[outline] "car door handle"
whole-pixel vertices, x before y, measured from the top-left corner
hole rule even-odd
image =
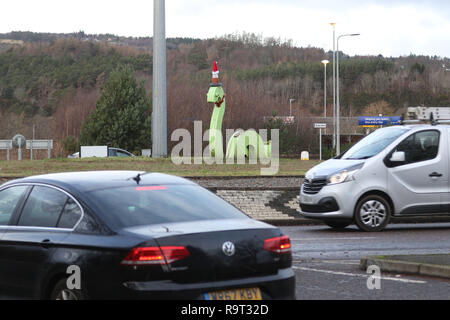
[[[429,177],[434,177],[432,178],[437,177],[441,177],[444,175],[436,172],[434,172],[430,174]]]
[[[51,240],[47,239],[46,239],[41,242],[41,246],[46,249],[47,249],[51,246],[52,242]]]

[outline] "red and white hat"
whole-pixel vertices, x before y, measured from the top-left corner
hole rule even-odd
[[[217,61],[214,61],[213,69],[212,74],[212,83],[217,84],[218,84],[219,80],[219,70],[217,65]]]

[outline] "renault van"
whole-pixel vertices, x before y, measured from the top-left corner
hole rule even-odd
[[[415,125],[411,126],[396,126],[381,128],[366,137],[340,156],[322,163],[309,170],[301,187],[300,200],[301,213],[304,217],[322,220],[326,224],[334,228],[344,228],[354,222],[360,230],[372,232],[383,230],[390,221],[392,216],[401,216],[424,215],[428,216],[449,214],[450,208],[449,177],[449,160],[450,126],[440,125]]]

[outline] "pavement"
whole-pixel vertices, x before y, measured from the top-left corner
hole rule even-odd
[[[441,254],[417,255],[411,254],[413,255],[401,255],[379,256],[370,256],[362,258],[360,262],[360,269],[365,270],[372,265],[376,265],[384,272],[408,274],[445,278],[450,279],[450,254]]]

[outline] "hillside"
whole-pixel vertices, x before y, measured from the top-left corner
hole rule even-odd
[[[293,106],[296,123],[290,128],[289,135],[295,137],[293,144],[287,152],[297,152],[312,145],[312,131],[306,117],[321,115],[323,111],[323,67],[320,61],[325,58],[332,60],[332,53],[319,48],[296,48],[288,41],[243,33],[208,40],[188,39],[168,39],[168,51],[167,56],[169,135],[176,128],[192,128],[194,120],[202,120],[206,130],[212,109],[206,103],[205,94],[208,88],[211,62],[218,59],[221,71],[221,78],[227,93],[227,112],[224,119],[224,128],[263,128],[263,116],[289,114],[289,98],[297,99]],[[57,142],[56,154],[63,156],[62,142],[69,136],[78,136],[83,122],[90,111],[94,109],[102,87],[110,72],[119,65],[128,64],[134,68],[137,78],[144,81],[147,92],[151,97],[152,57],[152,38],[127,38],[110,35],[87,35],[82,32],[70,34],[42,34],[27,32],[14,32],[0,35],[0,139],[10,139],[17,131],[30,138],[34,123],[37,138],[54,138]],[[341,52],[341,103],[343,116],[369,115],[374,113],[401,114],[407,107],[420,105],[441,107],[450,105],[450,72],[446,72],[442,65],[450,66],[449,58],[415,56],[388,58],[378,56],[350,57]],[[328,89],[332,88],[332,72],[328,67]],[[328,112],[332,110],[332,93],[328,92]]]

